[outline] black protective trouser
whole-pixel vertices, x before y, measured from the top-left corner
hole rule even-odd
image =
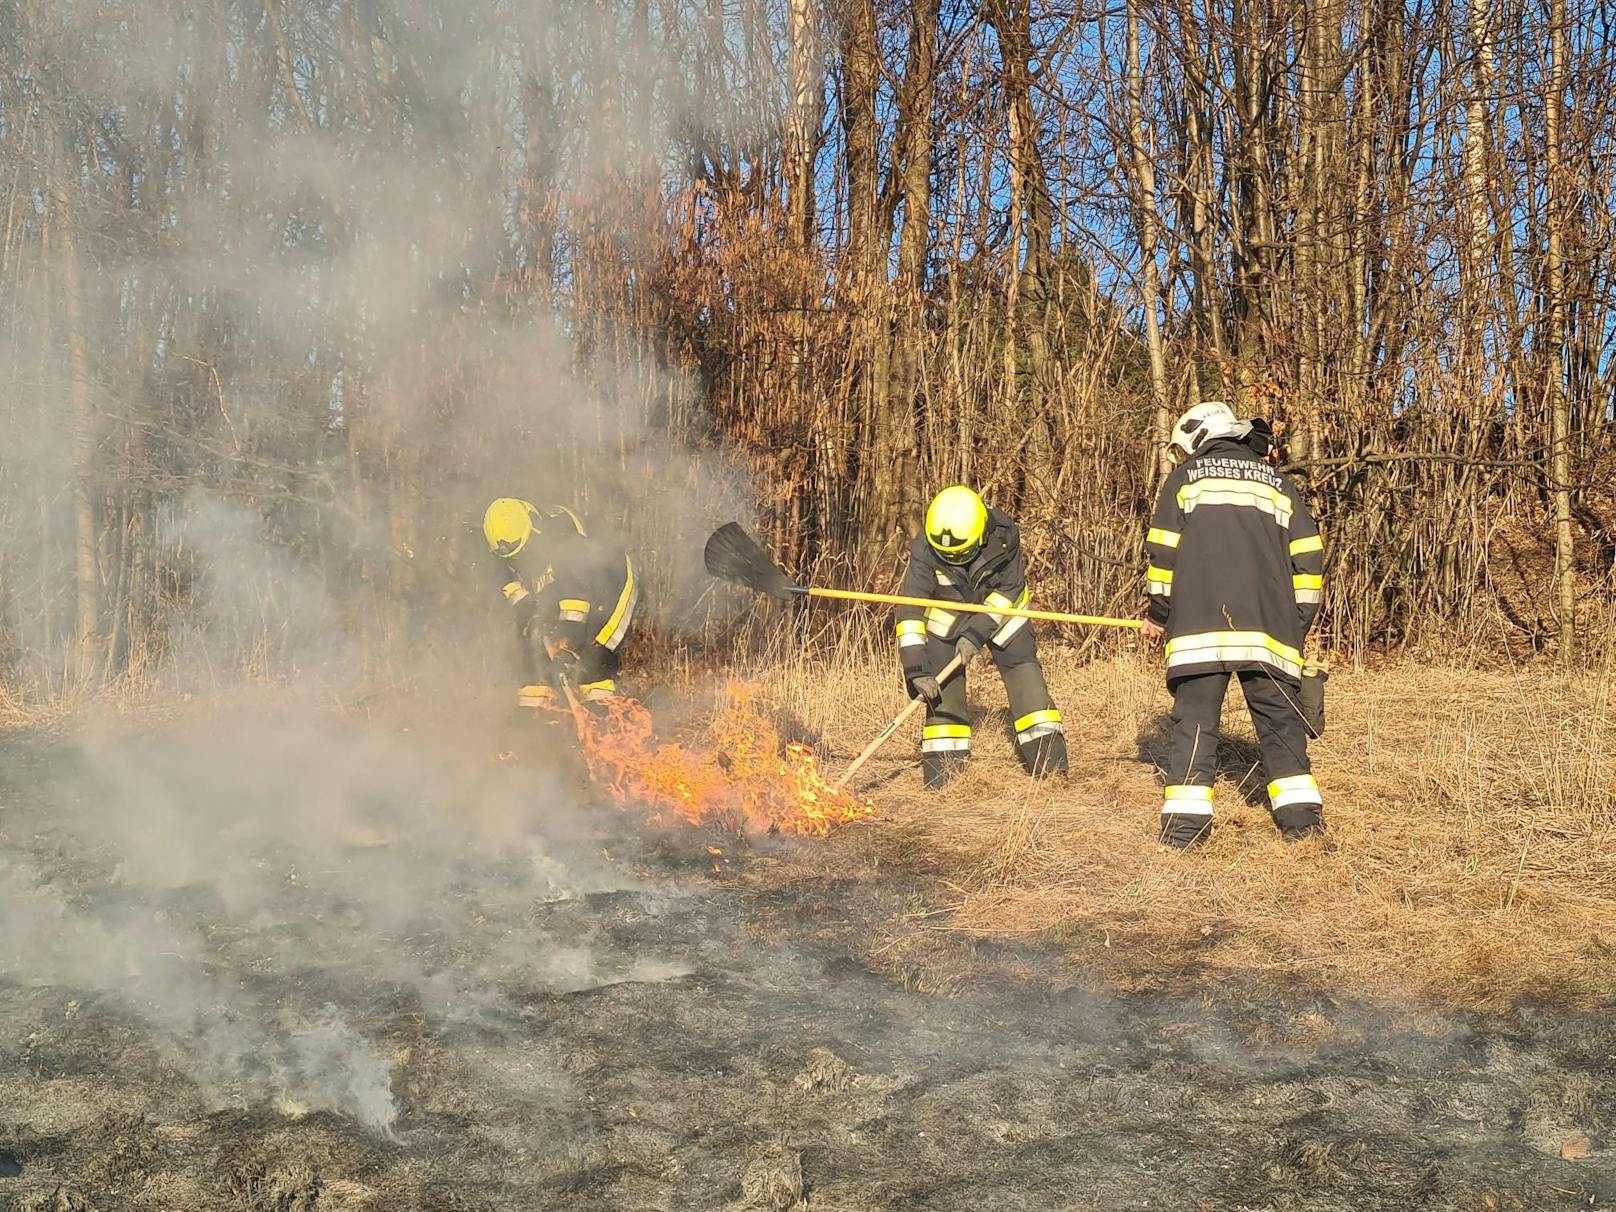
[[[1055,707],[1038,660],[1036,642],[1030,626],[1022,626],[1003,647],[991,642],[986,646],[1005,683],[1018,755],[1027,772],[1039,777],[1067,772],[1067,756],[1060,713]],[[942,684],[942,700],[930,708],[923,727],[921,760],[923,780],[928,789],[941,786],[963,767],[970,754],[972,731],[968,716],[966,671],[961,671]],[[955,644],[928,634],[925,647],[926,669],[935,675],[954,656]]]
[[[1213,672],[1176,679],[1169,684],[1174,696],[1171,741],[1166,771],[1163,810],[1164,818],[1176,818],[1179,825],[1191,823],[1188,818],[1202,818],[1199,823],[1209,827],[1212,813],[1212,786],[1216,773],[1221,711],[1231,673]],[[1307,752],[1307,728],[1299,708],[1299,688],[1262,669],[1237,673],[1256,730],[1268,779],[1268,796],[1277,816],[1285,809],[1319,808],[1320,797]]]
[[[555,687],[561,674],[581,694],[590,699],[606,697],[616,692],[615,676],[620,664],[618,653],[605,647],[592,639],[586,640],[574,650],[576,660],[556,660],[551,657],[546,647],[543,630],[531,616],[519,626],[519,638],[523,686]]]

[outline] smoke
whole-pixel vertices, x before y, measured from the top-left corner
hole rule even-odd
[[[703,65],[713,18],[671,7],[647,20],[642,5],[416,0],[350,5],[208,3],[158,15],[129,0],[43,8],[16,27],[44,106],[70,148],[63,163],[37,155],[25,217],[73,165],[72,210],[53,229],[75,228],[97,438],[94,497],[101,550],[100,632],[117,670],[145,636],[175,631],[185,678],[264,672],[265,661],[374,658],[378,645],[342,648],[332,633],[374,637],[384,610],[407,610],[413,635],[457,643],[458,605],[478,578],[475,522],[494,495],[568,503],[641,556],[646,605],[665,634],[699,628],[700,542],[717,522],[755,516],[748,475],[718,452],[697,450],[672,434],[701,432],[701,384],[676,365],[654,314],[637,312],[635,281],[679,249],[667,217],[696,147],[742,147],[775,103],[774,65],[746,60],[756,79],[723,79],[739,67]],[[41,287],[0,334],[0,359],[23,389],[4,402],[9,464],[0,478],[0,511],[12,524],[0,544],[0,639],[35,681],[60,681],[79,620],[68,328],[57,279],[14,277]],[[279,555],[255,568],[237,552],[243,533]],[[182,582],[200,557],[210,565],[203,590]]]
[[[623,980],[665,980],[686,970],[649,957],[600,959],[588,939],[550,928],[543,909],[597,893],[645,889],[642,879],[601,857],[569,790],[540,764],[495,762],[491,744],[476,745],[488,718],[465,718],[463,733],[443,723],[434,741],[405,726],[339,717],[307,698],[274,709],[238,703],[229,712],[147,734],[107,727],[86,730],[75,740],[72,764],[36,790],[48,813],[49,873],[11,848],[0,855],[0,969],[11,982],[96,995],[154,1027],[202,1090],[221,1105],[267,1101],[286,1110],[333,1109],[383,1131],[397,1116],[388,1057],[353,1020],[375,1021],[376,1004],[349,1005],[353,988],[390,990],[440,1027],[494,1030],[517,1019],[508,997],[537,990],[569,992]]]
[[[43,790],[56,857],[43,863],[13,836],[0,841],[0,940],[8,982],[76,990],[150,1023],[216,1101],[334,1109],[384,1132],[397,1118],[389,1059],[342,996],[347,972],[393,986],[438,1024],[499,1028],[512,990],[672,978],[685,969],[661,960],[603,963],[585,939],[559,945],[535,912],[571,898],[641,886],[586,839],[570,787],[538,764],[497,764],[499,709],[515,682],[508,620],[494,616],[472,529],[487,499],[508,494],[574,504],[597,531],[620,534],[650,582],[641,627],[677,634],[696,627],[702,537],[720,520],[752,518],[751,492],[736,465],[671,441],[666,419],[699,412],[699,386],[621,325],[579,316],[574,291],[585,270],[607,282],[630,275],[667,169],[683,131],[736,139],[695,98],[689,29],[637,24],[637,6],[402,0],[389,6],[207,5],[158,18],[139,3],[45,6],[38,24],[19,26],[77,165],[71,217],[83,233],[113,214],[120,238],[80,238],[85,325],[115,335],[93,350],[103,635],[112,667],[144,618],[164,619],[160,654],[169,687],[220,696],[210,717],[139,734],[113,724],[80,733],[73,770]],[[0,361],[38,370],[11,403],[4,507],[12,525],[0,566],[40,568],[34,611],[0,593],[6,634],[47,677],[73,635],[74,531],[65,326],[10,332]],[[437,651],[439,710],[367,720],[331,710],[374,692],[377,617],[400,612],[391,679],[418,685]],[[567,215],[536,216],[523,190],[557,184]],[[591,265],[565,232],[577,215],[593,215]],[[538,285],[512,290],[540,256],[561,262]],[[278,683],[277,695],[238,693],[240,675]],[[108,166],[126,154],[133,166],[110,195]],[[109,512],[125,482],[139,487],[124,515]],[[149,171],[130,149],[156,137]],[[264,19],[272,11],[284,26],[282,53]],[[229,109],[258,96],[263,112]]]
[[[109,995],[183,1049],[183,1063],[201,1087],[220,1102],[270,1100],[283,1106],[319,1106],[347,1113],[370,1128],[387,1131],[397,1115],[387,1063],[375,1046],[347,1026],[329,1005],[304,1022],[279,1020],[269,1003],[244,997],[230,980],[210,975],[199,936],[157,915],[124,905],[104,916],[72,907],[65,896],[25,867],[10,861],[0,866],[0,945],[8,978],[25,984],[58,986]]]

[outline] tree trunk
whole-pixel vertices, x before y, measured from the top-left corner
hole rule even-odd
[[[1546,356],[1545,393],[1550,426],[1551,486],[1555,531],[1558,651],[1561,668],[1570,669],[1575,659],[1576,629],[1576,577],[1570,466],[1571,402],[1565,383],[1566,307],[1566,279],[1564,255],[1564,230],[1568,215],[1568,193],[1575,184],[1565,181],[1562,161],[1563,113],[1567,53],[1565,0],[1550,0],[1550,63],[1544,97],[1546,194],[1548,203],[1546,264],[1549,298],[1549,337]]]
[[[66,132],[62,132],[54,181],[59,264],[69,361],[69,388],[72,423],[72,490],[75,536],[76,635],[75,673],[81,686],[95,679],[97,650],[99,581],[93,489],[96,445],[96,402],[83,310],[76,229],[77,214],[72,203],[74,173],[72,163],[63,150],[70,145]]]
[[[930,181],[932,153],[932,103],[935,89],[937,25],[941,0],[915,0],[910,9],[909,50],[899,115],[901,188],[903,200],[903,222],[899,243],[892,341],[890,407],[904,426],[893,453],[899,462],[888,470],[894,484],[887,529],[901,535],[918,526],[921,494],[916,463],[916,435],[913,422],[918,396],[925,396],[920,380],[924,336],[926,255],[930,244]]]
[[[1057,377],[1049,349],[1049,281],[1053,247],[1053,210],[1048,176],[1039,140],[1039,122],[1032,100],[1031,12],[1028,0],[996,0],[989,11],[999,40],[1005,102],[1008,113],[1012,219],[1010,256],[1020,264],[1011,270],[1007,321],[1005,399],[1014,405],[1012,434],[1024,435],[1024,479],[1028,488],[1052,484],[1052,449],[1049,410]],[[1021,398],[1017,370],[1018,339],[1026,344],[1026,399]]]
[[[1130,155],[1130,178],[1140,246],[1143,298],[1150,366],[1153,406],[1153,431],[1156,473],[1164,477],[1172,467],[1168,453],[1169,430],[1173,419],[1168,394],[1165,352],[1160,318],[1161,286],[1158,262],[1159,228],[1156,185],[1150,150],[1145,139],[1143,112],[1143,81],[1137,0],[1126,0],[1126,68],[1125,105]]]
[[[824,112],[824,76],[819,31],[819,0],[788,0],[788,20],[791,102],[787,125],[785,155],[788,183],[789,226],[792,236],[804,252],[813,246],[815,211],[814,166]]]
[[[900,508],[896,482],[905,448],[911,444],[906,403],[897,408],[889,397],[892,298],[888,282],[891,210],[882,208],[877,93],[880,65],[874,0],[847,0],[843,40],[844,128],[847,146],[848,240],[843,259],[844,299],[851,308],[857,348],[850,366],[863,411],[859,457],[861,561],[869,569],[892,537]]]
[[[1459,353],[1460,370],[1470,401],[1472,427],[1484,423],[1483,400],[1487,356],[1485,349],[1486,319],[1492,299],[1487,261],[1491,240],[1489,213],[1490,188],[1486,169],[1489,126],[1488,111],[1492,94],[1492,0],[1471,0],[1468,17],[1468,37],[1471,67],[1465,110],[1462,161],[1466,226],[1461,265],[1465,278],[1462,284],[1462,342]]]

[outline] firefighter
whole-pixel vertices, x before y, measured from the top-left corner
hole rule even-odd
[[[1221,706],[1232,674],[1238,678],[1259,739],[1268,778],[1267,793],[1275,822],[1285,840],[1293,841],[1324,831],[1322,799],[1308,762],[1307,728],[1299,708],[1303,645],[1322,601],[1323,545],[1315,522],[1293,482],[1265,462],[1271,435],[1266,423],[1239,420],[1225,403],[1208,401],[1182,414],[1171,435],[1170,454],[1176,464],[1162,486],[1148,536],[1146,637],[1165,640],[1167,684],[1174,697],[1171,745],[1166,772],[1160,840],[1179,849],[1202,841],[1210,834]]]
[[[962,768],[970,753],[972,730],[967,712],[965,664],[986,646],[1005,681],[1020,761],[1035,778],[1067,772],[1067,757],[1060,712],[1055,708],[1038,661],[1035,637],[1027,619],[987,613],[952,612],[944,608],[898,607],[896,628],[899,653],[908,694],[926,699],[928,706],[921,747],[922,778],[927,789],[941,787]],[[927,508],[924,533],[913,540],[902,595],[1003,607],[1024,607],[1029,599],[1017,525],[1003,511],[987,507],[975,490],[958,485],[940,491]],[[963,667],[941,684],[937,676],[955,655]]]
[[[631,624],[639,591],[633,562],[621,547],[589,536],[577,514],[560,505],[539,506],[514,497],[494,500],[484,513],[483,530],[496,566],[502,593],[516,611],[523,683],[518,702],[525,706],[547,706],[554,701],[556,682],[564,681],[588,701],[602,701],[615,695],[619,650]]]

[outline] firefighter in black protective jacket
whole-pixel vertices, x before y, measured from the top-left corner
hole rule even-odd
[[[1210,831],[1221,707],[1231,675],[1238,677],[1260,741],[1274,821],[1287,841],[1323,832],[1322,800],[1307,754],[1307,731],[1299,701],[1304,641],[1322,603],[1323,545],[1315,522],[1295,484],[1264,461],[1270,435],[1265,423],[1238,420],[1226,404],[1208,401],[1186,412],[1176,424],[1170,442],[1179,462],[1163,483],[1148,536],[1146,636],[1165,639],[1167,684],[1174,694],[1173,725],[1161,821],[1161,841],[1179,848],[1203,841]]]
[[[920,756],[925,787],[940,787],[962,768],[969,756],[972,734],[967,709],[965,665],[986,646],[1005,681],[1019,756],[1027,771],[1038,777],[1066,773],[1067,757],[1061,717],[1048,692],[1029,619],[992,614],[903,606],[897,610],[897,642],[908,694],[926,699],[929,708],[923,730]],[[901,592],[905,596],[1006,607],[1025,607],[1029,597],[1017,525],[1003,511],[988,508],[974,490],[957,484],[940,492],[927,509],[924,534],[914,539]],[[960,670],[940,684],[937,675],[954,656],[962,657]]]
[[[517,498],[500,498],[491,503],[484,515],[484,534],[495,562],[501,592],[516,611],[522,679],[518,702],[525,706],[544,706],[554,702],[555,682],[563,679],[587,701],[602,701],[615,695],[619,649],[631,625],[639,591],[633,562],[622,547],[589,536],[577,514],[560,505],[540,506]]]

